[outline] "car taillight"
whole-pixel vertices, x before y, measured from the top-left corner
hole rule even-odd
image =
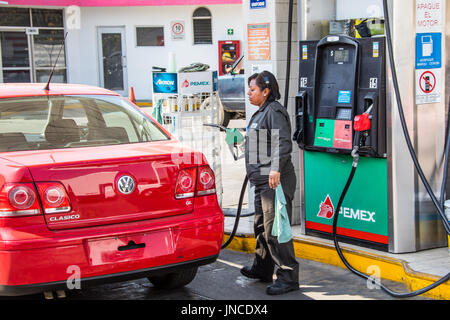
[[[201,166],[197,168],[191,168],[180,170],[177,180],[175,198],[180,199],[213,194],[216,192],[215,185],[215,178],[214,173],[209,166]]]
[[[41,198],[45,214],[62,213],[71,211],[71,206],[69,200],[69,198],[63,185],[55,182],[42,182],[37,184],[38,188]]]
[[[40,210],[33,184],[29,183],[6,183],[3,187],[0,193],[0,217],[9,217],[26,216],[40,214]]]
[[[193,197],[195,193],[196,184],[197,170],[196,168],[191,168],[187,169],[184,169],[179,172],[176,185],[176,189],[175,198],[178,199]]]
[[[201,166],[203,167],[199,167],[198,173],[198,177],[197,190],[196,195],[200,196],[203,195],[213,194],[216,192],[215,185],[215,178],[214,173],[210,167],[208,166]]]

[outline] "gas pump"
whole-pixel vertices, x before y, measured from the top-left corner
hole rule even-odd
[[[450,235],[450,225],[443,211],[443,201],[449,155],[450,133],[447,133],[447,145],[445,149],[444,174],[441,189],[441,204],[437,199],[420,165],[407,128],[394,60],[387,1],[383,0],[383,7],[392,80],[401,128],[415,169],[426,190],[430,200],[409,190],[399,192],[395,187],[403,176],[400,171],[394,172],[392,163],[400,158],[392,153],[397,150],[397,139],[393,135],[393,108],[386,109],[386,94],[384,38],[355,39],[341,36],[329,36],[319,41],[300,41],[299,93],[296,98],[296,130],[293,138],[303,150],[305,220],[306,232],[317,232],[328,236],[332,233],[337,253],[346,267],[360,277],[371,280],[369,276],[353,268],[345,258],[339,246],[338,238],[357,242],[361,245],[378,246],[391,252],[407,252],[436,247],[445,245],[443,229]],[[395,297],[410,297],[424,293],[449,280],[450,272],[444,277],[424,288],[411,292],[397,293],[382,285],[380,289]],[[399,210],[398,203],[408,203],[407,198],[416,200],[416,210]],[[367,224],[353,223],[346,224],[346,218],[379,224],[375,229],[368,229]],[[430,220],[429,208],[422,205],[431,202],[437,211]],[[318,193],[320,198],[327,192],[326,199],[319,204],[314,193]],[[363,205],[369,210],[363,210],[354,208]],[[340,168],[347,163],[346,174]],[[337,194],[334,188],[335,184],[340,186]],[[444,226],[435,223],[440,218]],[[364,176],[364,181],[354,182]],[[408,184],[402,184],[405,189],[409,188]],[[381,206],[376,208],[376,199]],[[332,201],[338,202],[336,208]],[[353,148],[349,148],[353,139]],[[375,199],[370,199],[375,192]],[[403,228],[406,223],[409,227]]]
[[[305,228],[307,234],[329,235],[332,231],[332,219],[335,214],[342,215],[336,232],[351,242],[355,241],[363,245],[388,250],[388,212],[386,137],[385,37],[378,37],[357,39],[341,35],[330,35],[318,41],[300,41],[299,82],[299,91],[296,97],[296,130],[293,138],[304,151]],[[337,201],[347,178],[355,132],[353,118],[366,112],[370,112],[371,129],[362,132],[358,143],[360,156],[359,175],[355,179],[339,212],[335,212]],[[362,197],[361,190],[365,190]]]

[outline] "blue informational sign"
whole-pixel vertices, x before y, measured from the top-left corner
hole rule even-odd
[[[250,9],[255,9],[266,8],[266,0],[250,0]]]
[[[441,62],[442,58],[442,33],[416,33],[416,69],[426,69],[441,68],[442,64]]]
[[[348,104],[351,103],[351,91],[345,90],[340,90],[338,93],[338,103]]]
[[[153,73],[153,92],[156,93],[177,93],[178,89],[177,78],[177,73],[161,73],[157,72],[159,73]]]

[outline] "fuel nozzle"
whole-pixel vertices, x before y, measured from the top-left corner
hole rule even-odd
[[[243,131],[245,129],[231,128],[227,128],[221,125],[215,124],[209,124],[205,123],[203,126],[213,127],[218,128],[226,133],[225,140],[235,160],[241,159],[244,155],[245,150],[244,141],[245,140],[244,135],[241,134],[239,130]],[[241,155],[238,154],[241,153]]]
[[[373,107],[372,103],[367,110],[362,114],[358,115],[355,116],[354,121],[354,130],[357,132],[367,131],[370,129],[371,123],[370,119],[372,118],[372,115],[371,115]]]
[[[371,115],[373,107],[373,102],[366,110],[363,114],[355,115],[353,129],[354,127],[355,133],[353,147],[351,154],[354,160],[352,165],[356,167],[359,159],[359,154],[358,152],[361,140],[363,136],[361,133],[367,133],[371,126],[371,121],[372,115]]]

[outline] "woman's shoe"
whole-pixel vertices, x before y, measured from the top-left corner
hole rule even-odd
[[[264,276],[255,272],[252,268],[253,267],[246,266],[241,269],[240,270],[241,274],[248,278],[254,279],[258,279],[262,282],[272,282],[273,280],[273,276]]]
[[[290,292],[291,291],[299,290],[299,285],[297,284],[292,284],[284,283],[279,281],[275,281],[275,283],[271,285],[267,286],[266,293],[270,295],[278,295]]]

